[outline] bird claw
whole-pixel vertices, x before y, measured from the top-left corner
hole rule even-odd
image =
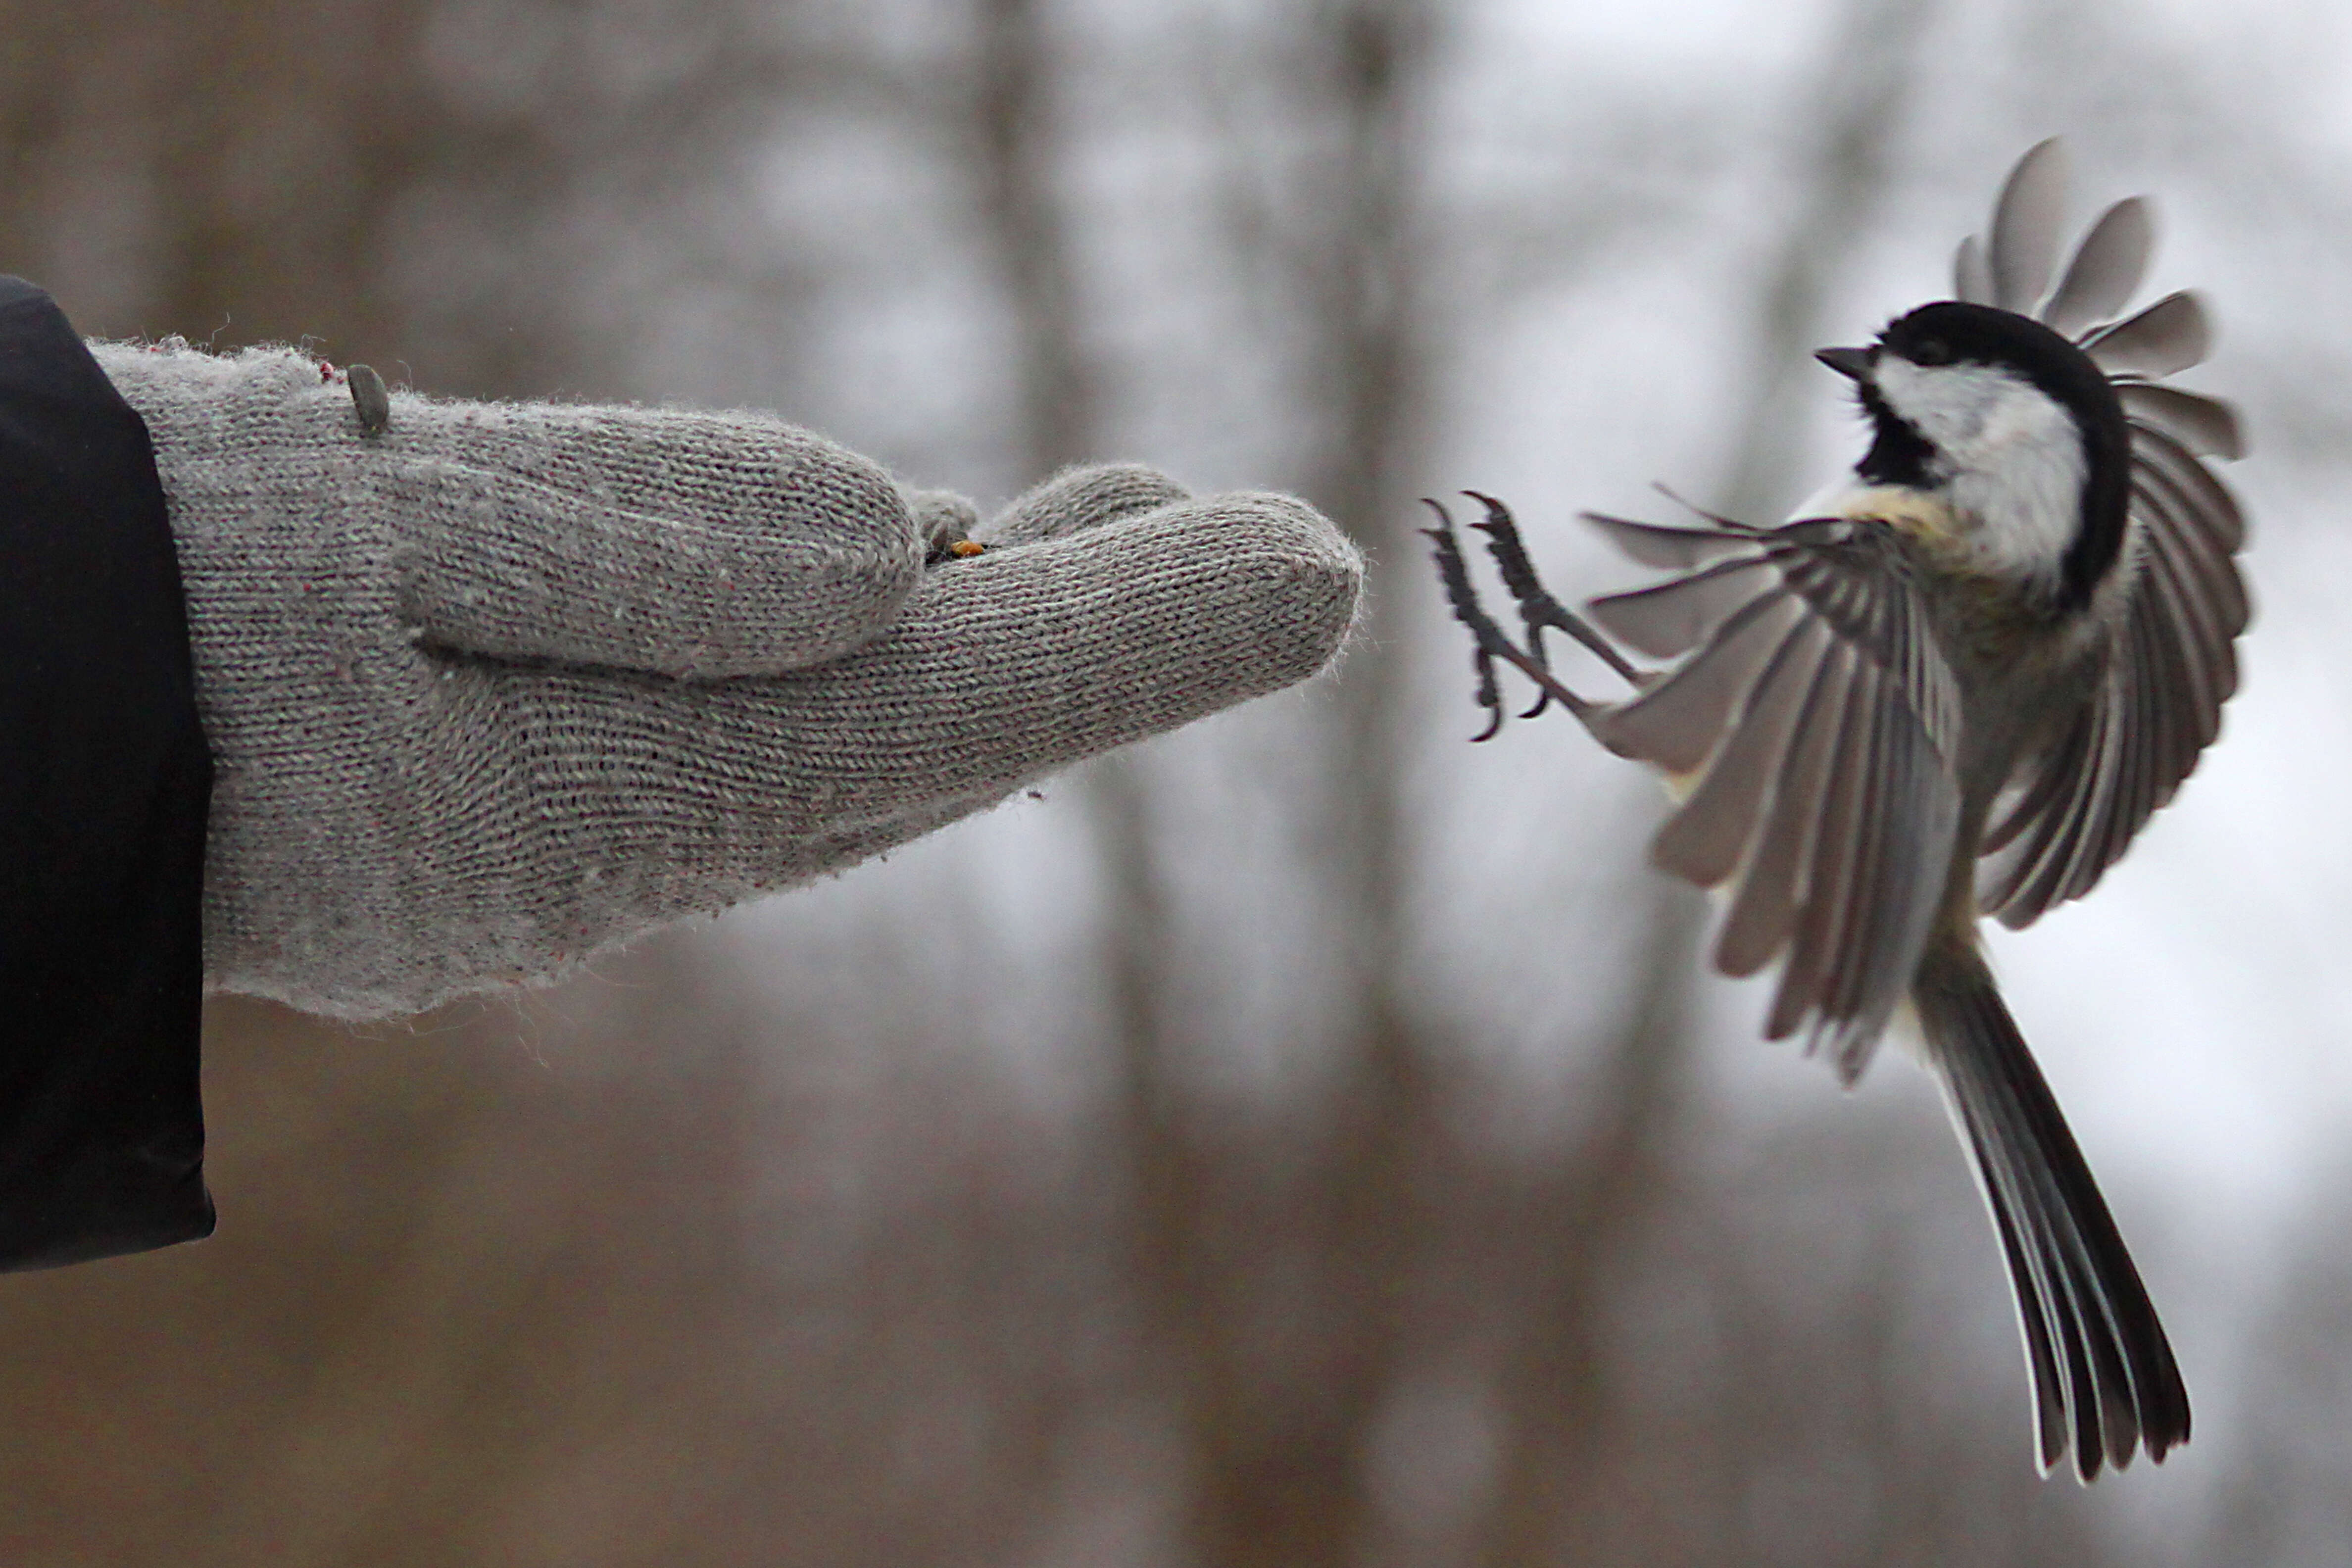
[[[1486,519],[1470,526],[1487,536],[1489,552],[1507,587],[1516,600],[1526,629],[1528,652],[1548,669],[1549,658],[1542,641],[1542,630],[1552,627],[1569,634],[1630,684],[1639,687],[1645,679],[1597,630],[1560,604],[1541,584],[1519,536],[1514,519],[1502,501],[1483,493],[1466,490],[1463,493],[1482,503],[1487,511]],[[1547,690],[1528,716],[1539,712],[1551,694]]]
[[[1474,669],[1476,681],[1475,700],[1490,716],[1486,728],[1472,738],[1473,743],[1486,742],[1498,732],[1506,719],[1494,667],[1496,657],[1514,653],[1508,640],[1484,610],[1470,581],[1450,516],[1435,500],[1423,499],[1439,519],[1439,526],[1419,531],[1432,542],[1433,558],[1453,615],[1472,633]]]
[[[1528,650],[1515,644],[1486,611],[1470,579],[1449,512],[1434,500],[1423,499],[1438,520],[1438,527],[1420,531],[1432,541],[1433,556],[1451,611],[1472,635],[1477,702],[1491,714],[1489,724],[1473,742],[1484,742],[1498,732],[1506,720],[1494,666],[1497,658],[1513,666],[1538,687],[1538,701],[1520,718],[1533,717],[1556,700],[1590,729],[1596,706],[1571,690],[1552,676],[1540,642],[1538,627],[1549,626],[1566,630],[1591,647],[1629,679],[1638,683],[1641,677],[1594,633],[1541,587],[1520,543],[1508,511],[1498,500],[1465,491],[1488,507],[1487,520],[1472,525],[1489,536],[1489,549],[1528,627]]]

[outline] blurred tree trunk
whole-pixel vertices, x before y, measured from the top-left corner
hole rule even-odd
[[[1605,1553],[1626,1466],[1622,1452],[1640,1423],[1612,1385],[1612,1352],[1602,1341],[1612,1298],[1634,1271],[1644,1231],[1676,1220],[1675,1141],[1686,1132],[1690,999],[1700,963],[1706,903],[1676,887],[1646,896],[1648,934],[1627,1021],[1594,1079],[1591,1131],[1521,1198],[1538,1209],[1521,1223],[1556,1237],[1527,1292],[1528,1312],[1501,1380],[1505,1414],[1504,1463],[1481,1552],[1490,1568],[1548,1561],[1591,1561]],[[1825,45],[1814,90],[1800,99],[1819,108],[1822,128],[1774,256],[1760,283],[1745,414],[1719,488],[1727,514],[1764,522],[1788,509],[1807,400],[1800,377],[1824,327],[1824,305],[1852,237],[1864,231],[1890,181],[1889,145],[1900,132],[1932,0],[1848,0]],[[1743,1468],[1756,1462],[1759,1434],[1728,1410],[1716,1452],[1735,1468],[1685,1495],[1683,1522],[1727,1559],[1740,1549]]]
[[[88,331],[107,335],[177,333],[224,345],[316,337],[333,357],[394,361],[404,344],[399,306],[385,291],[401,200],[422,181],[484,154],[426,69],[423,38],[435,7],[422,0],[268,1],[224,8],[157,7],[101,2],[79,13],[71,36],[48,41],[35,71],[16,50],[20,112],[11,130],[12,198],[0,216],[11,260],[50,284]],[[95,269],[111,284],[79,310],[84,269]],[[68,8],[7,6],[63,17]]]
[[[1013,416],[1008,442],[1025,486],[1094,453],[1098,380],[1091,364],[1077,283],[1077,265],[1061,187],[1067,145],[1059,89],[1067,65],[1063,40],[1040,0],[975,0],[975,70],[961,101],[971,171],[978,186],[982,243],[1013,320],[1013,352],[1008,357]],[[1035,1387],[1006,1387],[995,1395],[1027,1411],[1022,1442],[1011,1456],[1021,1539],[1045,1527],[1069,1434],[1084,1413],[1076,1396],[1041,1399]],[[1132,806],[1124,758],[1097,767],[1089,784],[1099,807]],[[1159,924],[1147,876],[1116,929],[1123,933]],[[1104,848],[1113,857],[1141,843],[1141,823],[1109,817]]]
[[[323,6],[300,0],[266,0],[219,9],[163,7],[154,14],[163,34],[147,55],[146,109],[154,115],[158,282],[149,318],[198,340],[234,344],[320,334],[333,358],[394,360],[404,345],[384,265],[402,195],[451,150],[442,141],[456,127],[424,65],[423,38],[432,7],[416,0],[370,0]]]
[[[1320,752],[1309,857],[1297,867],[1320,915],[1339,1014],[1324,1021],[1330,1064],[1304,1102],[1278,1107],[1255,1144],[1211,1132],[1180,1079],[1165,898],[1151,886],[1151,839],[1116,795],[1110,817],[1121,821],[1115,994],[1127,1047],[1127,1120],[1135,1146],[1136,1256],[1193,1466],[1182,1537],[1192,1562],[1312,1568],[1360,1560],[1374,1550],[1382,1525],[1367,1481],[1373,1426],[1395,1390],[1406,1300],[1423,1255],[1425,1167],[1435,1152],[1436,1095],[1420,1022],[1404,997],[1410,945],[1404,906],[1414,841],[1404,820],[1406,658],[1394,603],[1409,487],[1425,449],[1428,387],[1417,242],[1425,174],[1426,95],[1441,41],[1437,16],[1418,0],[1329,0],[1277,12],[1237,44],[1309,154],[1308,167],[1266,234],[1288,269],[1254,273],[1281,289],[1268,313],[1296,325],[1307,426],[1318,434],[1291,481],[1364,545],[1376,564],[1369,625],[1322,709],[1304,715]],[[1286,1048],[1311,1058],[1318,1043],[1299,1038]]]
[[[1335,1563],[1372,1556],[1384,1527],[1367,1483],[1373,1426],[1397,1391],[1410,1290],[1423,1259],[1444,1136],[1427,1016],[1407,999],[1414,956],[1407,910],[1417,843],[1402,806],[1413,755],[1425,740],[1410,731],[1409,641],[1402,635],[1400,570],[1418,567],[1405,521],[1429,447],[1429,323],[1421,259],[1430,173],[1429,112],[1449,13],[1423,0],[1328,0],[1311,8],[1297,89],[1301,121],[1337,140],[1314,226],[1290,236],[1290,252],[1301,265],[1311,396],[1330,412],[1329,437],[1302,474],[1304,492],[1349,531],[1375,565],[1363,634],[1335,687],[1310,878],[1319,876],[1339,973],[1338,1050],[1311,1172],[1324,1342],[1306,1363],[1314,1384],[1300,1405],[1320,1417],[1308,1431],[1290,1429],[1257,1397],[1302,1390],[1265,1377],[1242,1386],[1223,1466],[1232,1501],[1203,1530],[1204,1562]]]
[[[257,342],[313,341],[328,358],[375,362],[399,382],[410,356],[426,355],[427,389],[443,395],[517,395],[627,384],[637,320],[610,320],[587,303],[605,289],[641,310],[653,303],[645,279],[693,279],[714,271],[712,226],[673,220],[741,175],[740,147],[782,95],[917,104],[905,76],[874,58],[804,38],[803,8],[734,3],[680,10],[659,0],[588,7],[449,4],[445,0],[260,0],[228,7],[152,6],[107,0],[79,8],[0,0],[0,135],[7,138],[0,202],[0,261],[51,286],[86,332],[107,336],[179,334],[225,349]],[[768,282],[740,268],[712,280],[754,293]],[[661,266],[636,266],[638,247],[663,252]]]
[[[978,68],[971,108],[986,239],[1015,324],[1014,349],[1010,364],[1017,418],[1011,434],[1026,483],[1096,455],[1098,379],[1090,363],[1070,223],[1061,194],[1069,134],[1057,89],[1067,68],[1066,44],[1039,0],[977,0]]]
[[[1181,1536],[1193,1561],[1306,1568],[1349,1561],[1370,1529],[1362,1477],[1366,1436],[1392,1381],[1398,1308],[1416,1257],[1412,1169],[1432,1114],[1427,1077],[1402,1000],[1402,886],[1410,843],[1400,820],[1399,656],[1377,635],[1359,652],[1337,697],[1316,874],[1328,880],[1322,903],[1348,923],[1331,933],[1348,1008],[1336,1076],[1322,1104],[1276,1113],[1306,1143],[1303,1170],[1206,1130],[1178,1065],[1185,1028],[1174,1004],[1182,934],[1159,866],[1145,763],[1114,758],[1094,770],[1088,792],[1108,885],[1101,942],[1119,1079],[1118,1128],[1129,1201],[1126,1252],[1158,1376],[1190,1454]],[[1421,397],[1409,233],[1420,174],[1416,100],[1429,62],[1431,28],[1418,4],[1365,2],[1308,8],[1301,47],[1270,51],[1307,68],[1283,87],[1301,124],[1334,145],[1319,205],[1286,239],[1312,268],[1293,277],[1307,320],[1311,393],[1331,412],[1331,434],[1302,475],[1309,495],[1384,559],[1400,537],[1402,487],[1420,448]],[[1034,0],[984,0],[989,42],[981,107],[995,239],[1021,334],[1020,400],[1033,472],[1090,455],[1087,369],[1066,226],[1055,209],[1051,65],[1059,56]],[[1286,1269],[1303,1270],[1300,1322],[1272,1337],[1256,1332]],[[1276,1345],[1305,1352],[1287,1364]]]

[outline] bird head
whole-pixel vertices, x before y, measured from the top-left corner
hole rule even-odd
[[[1948,508],[1974,558],[1990,573],[2041,585],[2063,604],[2084,605],[2120,556],[2128,500],[2130,437],[2122,404],[2106,376],[2085,351],[2030,317],[1986,305],[1948,300],[1920,307],[1892,321],[1871,347],[1820,350],[1821,362],[1852,379],[1872,426],[1873,442],[1855,470],[1866,484],[1924,491]]]

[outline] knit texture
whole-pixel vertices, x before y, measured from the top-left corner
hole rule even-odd
[[[1362,562],[1333,527],[1299,500],[1258,493],[1193,500],[1163,476],[1129,467],[1073,470],[975,531],[987,551],[924,568],[927,543],[968,527],[969,502],[900,487],[867,460],[763,415],[555,405],[483,405],[393,393],[388,429],[362,436],[349,391],[315,361],[284,349],[218,356],[171,343],[91,345],[100,363],[150,426],[189,601],[199,706],[216,758],[204,920],[208,984],[350,1019],[412,1012],[466,993],[551,980],[651,926],[814,879],[991,804],[1048,771],[1307,678],[1334,658],[1354,616]]]

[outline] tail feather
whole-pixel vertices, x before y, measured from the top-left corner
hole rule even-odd
[[[1981,959],[1972,949],[1937,950],[1924,962],[1913,992],[1933,1062],[1992,1214],[2011,1277],[2035,1401],[2038,1451],[2045,1472],[2073,1450],[2077,1474],[2086,1482],[2105,1464],[2123,1469],[2141,1447],[2154,1463],[2190,1435],[2189,1400],[2172,1351],[2135,1265],[2063,1117]]]

